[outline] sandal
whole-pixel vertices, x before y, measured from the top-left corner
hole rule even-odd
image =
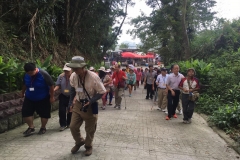
[[[40,128],[39,132],[37,133],[40,135],[45,134],[46,130],[46,128]]]

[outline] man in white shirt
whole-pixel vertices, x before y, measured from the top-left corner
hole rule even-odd
[[[168,93],[168,97],[167,95],[168,101],[168,116],[166,117],[166,121],[167,120],[171,119],[171,117],[177,118],[177,116],[175,112],[178,105],[179,101],[180,90],[179,87],[178,87],[181,81],[184,77],[183,75],[179,73],[179,67],[176,63],[174,66],[173,64],[173,68],[172,72],[174,72],[168,76],[166,84],[167,85]]]
[[[167,77],[168,77],[167,70],[166,68],[161,68],[161,74],[159,75],[158,76],[156,80],[156,83],[158,87],[158,106],[159,110],[166,111],[165,108],[166,110],[167,104],[167,93],[168,91],[166,87]]]

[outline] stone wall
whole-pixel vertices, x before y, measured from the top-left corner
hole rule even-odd
[[[24,100],[25,99],[20,97],[21,92],[12,92],[14,93],[9,93],[0,95],[0,133],[2,133],[9,130],[21,125],[24,123],[22,117],[21,111],[22,109],[22,105]],[[58,109],[58,98],[59,92],[56,92],[54,96],[55,98],[55,103],[52,104],[52,111],[54,111]],[[38,116],[35,112],[34,117],[35,118],[39,117]]]

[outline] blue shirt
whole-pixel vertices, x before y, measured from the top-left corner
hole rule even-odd
[[[48,97],[49,96],[49,92],[50,86],[53,86],[54,84],[53,80],[52,79],[48,73],[46,71],[39,69],[39,71],[36,75],[32,76],[30,76],[27,74],[24,75],[24,83],[26,87],[25,97],[33,101],[38,101]],[[32,88],[34,88],[34,90],[32,91],[29,90]]]

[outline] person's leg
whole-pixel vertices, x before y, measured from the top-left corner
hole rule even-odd
[[[67,126],[70,127],[71,120],[72,116],[72,112],[68,112],[67,115]]]
[[[167,95],[168,103],[168,107],[167,105],[168,111],[168,117],[171,118],[172,116],[173,100],[173,97],[170,90],[169,92],[168,90],[168,97]]]
[[[162,104],[163,100],[163,96],[162,92],[163,90],[162,89],[158,89],[158,108],[161,109]]]
[[[129,95],[131,95],[131,85],[128,85],[129,91]]]
[[[175,115],[176,113],[175,114],[176,110],[176,109],[179,103],[179,99],[180,91],[178,90],[176,91],[175,92],[175,96],[173,98],[173,103],[172,107],[173,105],[172,110],[172,115]]]
[[[150,98],[153,99],[154,90],[152,90],[152,84],[150,84],[149,87],[150,92],[149,95],[150,93]]]
[[[118,93],[118,102],[117,103],[120,108],[121,104],[123,92],[124,89],[123,88],[119,88],[118,91],[117,95]]]
[[[194,110],[195,104],[195,102],[193,101],[189,101],[188,114],[188,120],[190,120],[192,118]]]
[[[82,144],[82,143],[84,140],[81,135],[80,130],[81,124],[82,126],[83,120],[81,116],[80,115],[80,111],[81,105],[77,100],[73,108],[72,117],[70,125],[71,135],[72,133],[73,138],[75,141],[77,146],[83,145]]]
[[[189,102],[188,98],[188,94],[182,94],[182,101],[183,115],[183,120],[188,120],[188,100]]]
[[[41,128],[46,128],[46,125],[48,121],[48,118],[41,118]],[[66,113],[66,112],[65,111],[65,113]]]
[[[154,93],[155,91],[154,98],[154,102],[156,102],[158,98],[158,90],[156,88],[155,90]]]
[[[148,99],[149,97],[150,91],[150,87],[149,89],[150,85],[148,84],[146,84],[147,92],[146,98]]]
[[[161,109],[163,110],[167,108],[167,94],[165,90],[163,90],[162,93],[162,102]]]
[[[106,96],[108,92],[107,92],[103,94],[102,99],[103,106],[106,106]]]
[[[25,117],[23,118],[26,123],[28,124],[29,128],[34,128],[33,121],[34,117],[33,119],[33,116],[29,116],[31,117]]]
[[[118,90],[120,89],[116,88],[115,89],[114,91],[115,95],[115,105],[118,105],[119,98],[118,95]]]
[[[112,103],[113,93],[111,90],[109,93],[109,104],[111,104]]]
[[[86,133],[85,146],[90,147],[92,147],[92,143],[94,138],[94,135],[96,131],[97,125],[97,114],[96,116],[91,118],[87,118],[85,121],[85,129]]]
[[[65,95],[60,94],[59,97],[59,119],[60,127],[65,127],[67,125],[66,118],[66,110],[65,99],[68,100],[63,96]]]

